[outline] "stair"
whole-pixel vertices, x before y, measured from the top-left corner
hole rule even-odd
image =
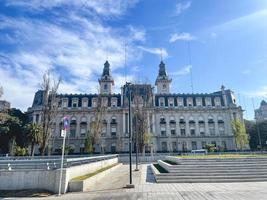
[[[166,163],[160,166],[165,168],[170,173],[154,173],[156,177],[157,182],[162,183],[197,183],[220,182],[252,182],[267,181],[267,158],[238,158],[206,159],[181,159],[181,165],[173,165],[167,164],[168,166],[166,168]]]

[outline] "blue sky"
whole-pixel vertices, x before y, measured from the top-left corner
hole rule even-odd
[[[34,93],[38,89],[42,74],[46,70],[52,70],[55,76],[60,76],[64,79],[59,91],[63,93],[87,93],[96,92],[98,84],[97,80],[103,68],[103,64],[107,58],[110,62],[115,82],[115,92],[119,92],[121,86],[125,81],[154,83],[158,70],[161,54],[166,65],[168,73],[173,80],[171,90],[175,93],[191,93],[190,74],[190,68],[192,72],[194,93],[211,92],[218,91],[222,84],[234,91],[240,105],[247,111],[243,114],[247,118],[253,119],[252,97],[254,98],[256,108],[260,101],[267,98],[267,0],[137,0],[128,1],[122,0],[45,0],[2,0],[0,4],[0,83],[4,88],[4,99],[11,101],[12,106],[25,110],[31,105]],[[125,51],[126,53],[126,68],[125,65]]]

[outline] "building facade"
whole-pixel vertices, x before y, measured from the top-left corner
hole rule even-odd
[[[258,121],[263,121],[267,120],[267,105],[266,101],[262,100],[259,108],[255,110],[255,119]]]
[[[207,94],[189,94],[171,93],[170,90],[171,79],[167,74],[164,63],[161,61],[157,78],[155,82],[156,88],[156,92],[154,92],[154,87],[149,84],[132,84],[127,89],[126,85],[122,86],[121,93],[117,94],[112,93],[112,88],[114,84],[110,69],[110,64],[106,60],[102,75],[99,80],[100,88],[100,94],[58,94],[60,101],[57,116],[53,124],[52,130],[52,137],[50,141],[50,148],[53,153],[59,152],[62,144],[62,139],[60,136],[63,116],[68,116],[70,120],[70,128],[66,143],[73,148],[75,153],[83,153],[85,139],[88,132],[91,128],[91,122],[95,120],[96,114],[98,107],[98,99],[101,98],[102,105],[105,105],[105,111],[103,117],[103,122],[102,131],[97,143],[94,145],[95,152],[109,153],[120,152],[127,152],[129,145],[129,136],[128,105],[127,90],[133,91],[131,107],[133,111],[140,109],[139,105],[141,104],[148,125],[146,128],[150,136],[145,148],[147,151],[162,152],[184,152],[203,148],[208,144],[214,144],[222,149],[229,150],[234,150],[236,147],[231,126],[231,121],[237,118],[243,120],[242,108],[236,104],[234,93],[230,90],[222,86],[219,91]],[[42,96],[42,91],[37,91],[35,95],[32,107],[28,110],[34,122],[38,122],[41,120]]]

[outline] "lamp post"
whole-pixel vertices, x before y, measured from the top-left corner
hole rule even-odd
[[[60,175],[59,186],[59,190],[58,194],[60,197],[61,193],[62,182],[63,170],[63,165],[64,157],[65,143],[67,130],[69,127],[69,121],[68,117],[64,117],[63,122],[63,127],[64,127],[61,133],[61,135],[63,138],[62,153],[61,162]]]
[[[128,108],[129,116],[128,114],[129,120],[129,179],[130,183],[126,185],[126,188],[134,188],[134,185],[132,183],[132,127],[131,110],[131,92],[130,87],[131,83],[127,82],[126,85],[128,96]]]
[[[135,171],[139,171],[138,166],[138,139],[137,124],[137,117],[136,115],[135,122],[135,138],[136,142],[135,140],[136,146],[136,167]]]

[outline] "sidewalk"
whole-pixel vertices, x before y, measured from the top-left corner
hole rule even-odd
[[[234,183],[192,183],[194,184],[186,183],[160,184],[155,183],[154,178],[148,164],[141,164],[138,172],[133,171],[133,182],[135,185],[135,189],[128,189],[124,188],[129,182],[129,165],[123,165],[107,176],[102,180],[101,184],[97,185],[88,192],[80,193],[68,193],[60,197],[54,196],[44,199],[67,199],[79,200],[82,199],[91,199],[98,200],[102,199],[113,200],[127,200],[125,199],[134,200],[140,199],[155,200],[161,199],[186,200],[258,200],[267,200],[267,182]],[[135,169],[135,165],[133,165],[133,170]]]

